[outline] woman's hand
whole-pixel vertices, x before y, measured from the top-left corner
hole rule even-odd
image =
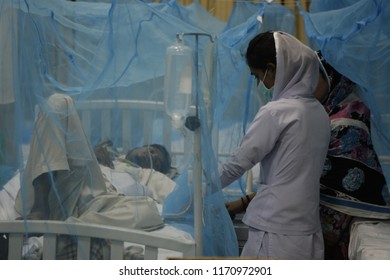
[[[245,212],[250,202],[253,198],[255,195],[255,193],[250,193],[250,194],[240,198],[240,199],[234,201],[226,202],[225,205],[232,219],[234,219],[235,215],[239,213]]]
[[[226,201],[225,205],[230,215],[235,215],[239,213],[241,213],[245,211],[244,206],[241,199],[233,201],[227,202]]]

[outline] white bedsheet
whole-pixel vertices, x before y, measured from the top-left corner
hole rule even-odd
[[[150,173],[148,170],[140,171],[138,175],[141,182],[147,180],[148,188],[143,187],[133,179],[129,174],[118,168],[117,172],[112,172],[102,167],[102,170],[108,180],[112,180],[113,185],[122,193],[129,195],[136,195],[145,194],[151,196],[156,202],[157,207],[161,214],[162,208],[162,203],[167,195],[174,189],[175,183],[167,177],[157,172]],[[18,172],[0,191],[0,220],[13,220],[21,216],[15,211],[14,204],[16,196],[20,187],[20,175]],[[177,240],[190,241],[195,240],[191,235],[170,225],[165,226],[152,232],[158,233],[162,237],[169,237]],[[29,242],[25,244],[23,251],[25,255],[30,254],[30,258],[39,258],[42,246],[42,237],[30,237]],[[183,257],[181,252],[158,248],[158,259],[177,258]],[[136,253],[139,247],[141,250],[140,255],[142,256],[144,247],[142,244],[137,244],[125,243],[125,248],[132,246]],[[137,189],[131,189],[135,187]]]
[[[139,168],[129,167],[124,163],[120,161],[114,161],[115,166],[115,170],[111,170],[110,168],[104,166],[100,166],[105,179],[108,190],[110,184],[120,193],[127,195],[143,195],[151,197],[157,204],[162,204],[167,196],[176,186],[175,182],[165,175],[153,170]],[[0,220],[13,220],[21,216],[16,211],[14,207],[15,199],[20,187],[20,174],[18,171],[11,180],[6,183],[4,187],[0,191]]]
[[[163,228],[153,231],[153,232],[157,233],[162,237],[173,238],[177,240],[184,241],[193,241],[194,239],[190,234],[180,230],[174,227],[169,225],[165,225]],[[168,259],[171,258],[180,258],[184,255],[180,252],[159,248],[158,251],[158,255],[157,259],[162,260]],[[136,245],[138,244],[125,243],[125,247],[132,246],[132,245]],[[142,249],[143,248],[145,247],[141,245]]]
[[[127,195],[145,195],[150,197],[160,204],[163,203],[168,194],[176,187],[176,183],[167,176],[152,169],[136,168],[125,162],[118,159],[113,162],[115,169],[111,169],[101,165],[100,166],[108,188],[110,183],[118,192]]]
[[[16,175],[3,187],[3,188],[0,192],[0,220],[13,220],[20,216],[16,211],[14,207],[14,203],[16,198],[16,196],[20,187],[20,176]]]
[[[351,226],[349,247],[348,251],[349,259],[356,260],[390,260],[390,220],[356,220]]]

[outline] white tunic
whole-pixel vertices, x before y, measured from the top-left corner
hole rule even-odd
[[[319,198],[319,181],[329,141],[329,125],[327,116],[321,113],[322,107],[316,100],[307,98],[283,99],[268,104],[259,111],[244,140],[237,157],[238,161],[249,167],[252,163],[261,162],[261,179],[257,194],[251,203],[244,218],[244,222],[250,226],[269,232],[284,234],[310,234],[320,229],[318,214]]]

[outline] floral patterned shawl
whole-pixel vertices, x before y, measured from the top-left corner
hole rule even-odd
[[[324,104],[323,104],[331,120],[331,137],[327,159],[325,165],[321,179],[322,190],[321,203],[335,209],[353,216],[376,217],[382,217],[372,212],[377,212],[377,208],[370,209],[371,206],[386,206],[386,209],[379,209],[380,212],[384,211],[386,216],[390,216],[390,211],[387,205],[390,205],[388,190],[377,155],[374,149],[370,133],[370,110],[362,101],[358,95],[356,86],[352,81],[342,76],[340,81],[331,92]]]
[[[354,217],[381,219],[390,219],[390,202],[388,190],[379,161],[374,149],[370,133],[370,111],[360,99],[357,93],[356,84],[342,76],[339,82],[331,92],[323,105],[331,120],[331,135],[328,153],[321,179],[321,198],[320,215],[325,245],[325,259],[348,259],[348,249],[350,236],[349,229]]]

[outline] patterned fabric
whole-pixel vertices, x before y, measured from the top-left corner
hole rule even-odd
[[[329,148],[329,155],[341,157],[356,160],[381,173],[382,171],[376,154],[374,150],[370,134],[370,111],[360,99],[357,95],[356,85],[343,76],[340,81],[332,91],[329,96],[324,106],[331,120],[331,140]]]
[[[322,194],[337,196],[341,194],[345,194],[349,197],[367,203],[378,205],[390,205],[386,183],[379,161],[374,149],[370,134],[370,111],[359,98],[356,91],[356,85],[343,76],[340,81],[331,92],[324,106],[331,120],[331,137],[327,159],[325,165],[321,179],[322,190]]]
[[[343,213],[322,205],[320,208],[320,215],[325,246],[325,259],[348,259],[349,231],[350,225],[353,217]]]
[[[349,232],[350,223],[353,217],[382,218],[390,218],[390,203],[387,185],[377,156],[374,149],[370,134],[370,111],[358,97],[355,84],[346,78],[342,76],[340,81],[331,92],[324,106],[331,120],[331,136],[328,154],[321,178],[321,199],[320,214],[325,244],[325,259],[348,259]]]
[[[385,199],[382,193],[387,189],[386,183],[383,174],[375,170],[360,162],[341,157],[336,157],[328,156],[325,166],[323,174],[321,178],[321,194],[347,200],[353,200],[378,205],[386,205]]]

